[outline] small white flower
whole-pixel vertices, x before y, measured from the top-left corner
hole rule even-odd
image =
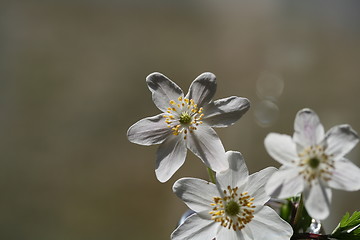
[[[294,125],[295,131],[293,137],[275,133],[270,133],[265,139],[265,146],[269,154],[277,161],[284,165],[270,179],[266,187],[267,192],[274,197],[283,198],[294,196],[302,192],[303,194],[305,206],[310,216],[316,219],[325,219],[329,214],[329,207],[331,199],[331,188],[352,191],[360,190],[360,169],[344,157],[357,143],[359,140],[357,133],[348,125],[339,125],[332,128],[325,134],[324,129],[316,113],[309,109],[303,109],[297,113]]]
[[[236,121],[247,111],[250,105],[249,101],[245,98],[238,97],[234,96],[214,101],[212,99],[216,90],[216,77],[211,73],[204,73],[197,77],[192,83],[186,96],[179,86],[165,76],[159,73],[152,73],[145,79],[152,94],[152,98],[155,104],[163,113],[152,117],[145,118],[137,122],[129,128],[127,134],[129,141],[142,145],[146,145],[161,144],[157,152],[156,171],[156,175],[159,181],[164,182],[168,180],[184,163],[188,148],[197,156],[209,167],[215,171],[222,171],[228,169],[228,163],[224,157],[225,151],[221,142],[218,136],[212,127],[226,127],[233,124]]]
[[[277,169],[270,167],[249,176],[247,167],[241,154],[237,152],[230,151],[225,153],[229,163],[229,169],[216,175],[217,184],[194,178],[183,178],[174,183],[173,190],[177,196],[183,200],[189,208],[196,212],[185,220],[171,235],[171,239],[176,240],[211,240],[215,238],[218,240],[266,240],[270,239],[285,240],[289,240],[292,235],[293,231],[290,225],[279,217],[277,213],[269,207],[264,205],[270,198],[265,191],[264,186],[268,179]]]

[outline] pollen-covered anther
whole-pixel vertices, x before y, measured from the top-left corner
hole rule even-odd
[[[243,229],[247,223],[248,223],[252,220],[255,206],[253,206],[253,201],[256,200],[247,193],[249,192],[238,193],[238,187],[232,188],[229,186],[223,190],[224,196],[222,197],[214,197],[211,206],[214,208],[208,213],[211,215],[211,219],[221,224],[221,226],[237,231]]]

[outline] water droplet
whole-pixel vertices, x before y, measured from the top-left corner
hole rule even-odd
[[[314,219],[313,218],[309,227],[308,231],[311,233],[319,234],[320,233],[322,229],[322,225],[320,221]]]

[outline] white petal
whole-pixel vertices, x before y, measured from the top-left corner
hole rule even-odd
[[[170,134],[172,130],[168,127],[162,114],[151,117],[143,118],[145,119],[140,120],[134,124],[128,129],[127,134],[128,139],[130,142],[142,145],[149,145],[158,144],[162,143],[165,139]]]
[[[272,239],[281,240],[289,240],[293,233],[292,227],[285,221],[272,209],[270,207],[264,206],[261,210],[256,212],[252,221],[245,226],[245,228],[250,228],[254,239],[259,240],[268,240]]]
[[[299,159],[296,148],[296,144],[295,144],[290,136],[282,134],[275,133],[271,133],[266,136],[266,137],[264,141],[265,147],[270,156],[280,163],[286,165],[293,165],[292,161],[298,161]]]
[[[207,126],[201,126],[199,125],[198,129],[193,131],[193,133],[188,134],[187,143],[187,147],[197,156],[205,163],[205,165],[209,167],[216,172],[224,171],[224,170],[228,169],[228,163],[225,156],[225,151],[223,146],[220,140],[215,131],[211,128]]]
[[[282,199],[294,196],[303,191],[304,185],[302,176],[298,174],[300,170],[296,168],[282,167],[272,175],[268,181],[265,186],[266,191],[270,196],[280,198]]]
[[[165,182],[170,179],[173,174],[182,166],[185,160],[187,151],[185,143],[182,137],[176,136],[171,134],[159,147],[157,153],[156,169],[155,171],[157,177],[160,182]]]
[[[270,199],[270,195],[267,194],[265,190],[265,185],[268,181],[271,176],[277,171],[277,169],[273,167],[269,167],[264,169],[249,176],[247,184],[246,189],[250,196],[255,198],[254,202],[253,200],[255,206],[259,205],[263,205]]]
[[[210,212],[212,208],[211,203],[213,203],[213,197],[219,197],[219,193],[217,189],[215,184],[200,179],[192,178],[183,178],[176,181],[173,186],[173,190],[176,195],[184,201],[187,206],[191,209],[196,212],[206,211]]]
[[[243,235],[243,231],[234,231],[232,228],[230,229],[223,227],[222,226],[219,230],[218,234],[216,236],[216,240],[245,240],[244,236]]]
[[[171,235],[171,239],[174,240],[202,240],[207,239],[212,240],[216,235],[217,229],[219,224],[212,220],[209,220],[203,219],[196,214],[193,214],[185,220],[185,222],[176,229],[174,231]]]
[[[213,127],[226,127],[235,123],[242,115],[246,113],[250,106],[250,103],[248,99],[234,96],[214,101],[209,104],[204,111],[205,115],[203,121],[209,125]]]
[[[328,186],[336,189],[350,191],[355,191],[360,190],[360,168],[359,168],[354,164],[348,160],[343,158],[343,159],[334,162],[334,166],[335,168],[333,172],[332,173],[331,180],[327,181]]]
[[[316,179],[311,182],[313,183],[312,184],[310,188],[310,186],[305,187],[304,192],[304,201],[305,207],[308,213],[311,217],[315,219],[322,220],[326,218],[329,214],[330,211],[329,211],[331,199],[331,190],[330,188],[326,188]]]
[[[359,139],[359,138],[356,132],[348,125],[339,125],[332,128],[327,132],[323,143],[326,147],[325,153],[328,155],[333,155],[333,159],[336,160],[341,158],[345,155],[358,143]]]
[[[216,91],[217,84],[216,83],[216,78],[214,74],[210,73],[204,73],[200,75],[192,82],[192,83],[189,88],[189,91],[186,97],[186,98],[191,99],[193,99],[196,104],[200,107],[205,105],[208,104],[213,97]]]
[[[242,185],[247,179],[248,175],[249,175],[248,170],[243,157],[240,152],[230,151],[229,151],[225,154],[229,164],[229,169],[225,171],[217,173],[216,176],[217,181],[220,185],[222,189],[226,189],[228,185],[229,186],[234,187]]]
[[[250,228],[248,227],[246,227],[241,230],[243,234],[245,240],[254,240],[253,234]]]
[[[166,112],[168,107],[170,106],[170,100],[177,100],[180,96],[183,97],[183,92],[179,86],[164,75],[160,73],[156,72],[154,72],[147,76],[146,81],[149,89],[152,93],[152,98],[155,104],[161,111]]]
[[[320,121],[318,116],[313,110],[309,109],[303,109],[297,113],[295,120],[294,125],[295,132],[293,137],[295,142],[303,147],[306,147],[318,144],[323,140],[324,136],[324,129]]]

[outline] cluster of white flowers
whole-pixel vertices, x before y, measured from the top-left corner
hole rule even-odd
[[[240,152],[232,151],[225,152],[223,145],[213,128],[231,126],[251,107],[248,99],[234,96],[218,100],[212,100],[216,90],[216,77],[211,73],[203,73],[193,81],[186,96],[179,86],[161,73],[152,73],[145,79],[152,94],[153,101],[162,113],[142,119],[130,127],[127,133],[129,141],[142,145],[161,144],[158,148],[155,173],[160,182],[167,182],[184,163],[188,149],[198,156],[205,165],[217,174],[215,181],[211,182],[195,178],[183,178],[174,182],[173,191],[194,213],[187,217],[184,222],[177,227],[171,235],[171,239],[220,240],[248,240],[252,239],[261,240],[270,239],[289,240],[293,234],[293,227],[266,204],[273,197],[284,199],[301,195],[308,214],[315,219],[325,219],[330,213],[329,207],[331,199],[331,188],[353,191],[360,190],[360,169],[344,157],[356,144],[359,139],[357,133],[348,125],[335,126],[325,134],[322,126],[316,113],[309,109],[300,110],[295,119],[295,132],[293,136],[270,133],[265,140],[265,147],[272,157],[283,165],[279,170],[270,167],[249,176],[245,162]]]

